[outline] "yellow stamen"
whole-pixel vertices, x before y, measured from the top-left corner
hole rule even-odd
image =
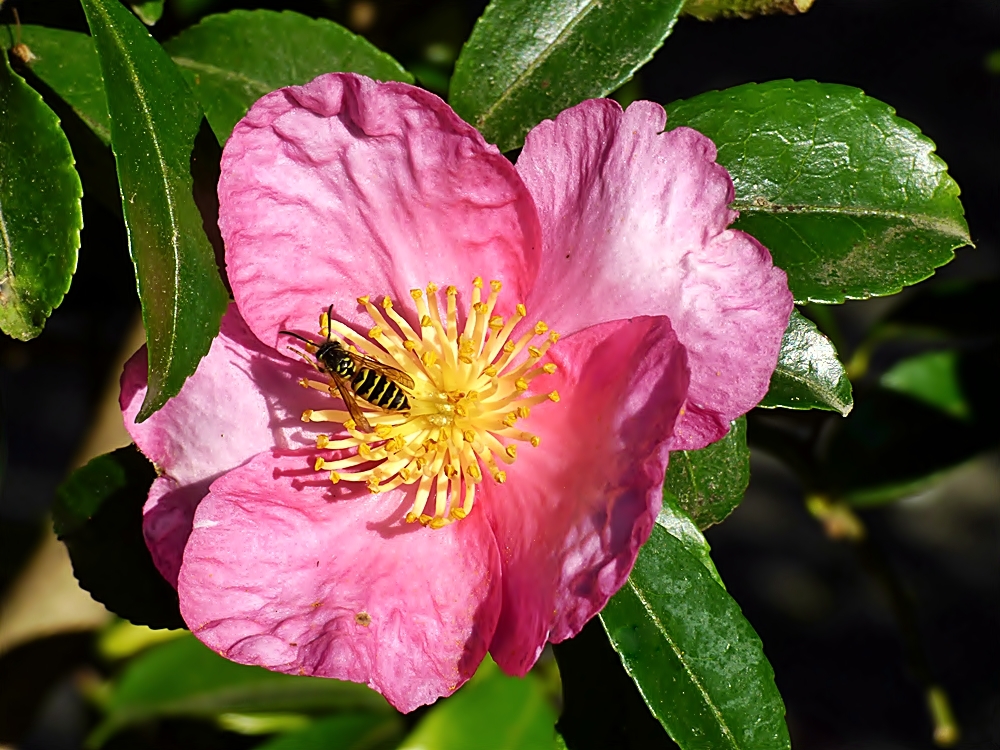
[[[406,375],[414,384],[403,387],[409,407],[406,411],[378,407],[358,397],[358,403],[369,425],[363,433],[345,409],[310,409],[302,413],[303,422],[337,422],[345,428],[340,434],[316,436],[316,449],[343,451],[312,459],[315,471],[328,471],[331,482],[362,482],[374,494],[412,487],[412,504],[404,519],[436,530],[467,517],[475,505],[476,488],[487,472],[498,485],[506,482],[508,471],[515,471],[519,443],[539,447],[540,437],[520,427],[533,415],[532,406],[559,401],[558,392],[540,390],[531,384],[536,378],[556,372],[555,363],[543,362],[548,350],[559,338],[542,321],[527,329],[520,328],[528,309],[520,303],[506,319],[494,313],[503,284],[490,280],[488,295],[483,299],[483,278],[475,277],[464,317],[458,309],[459,290],[455,286],[431,284],[409,292],[416,312],[397,313],[394,301],[386,295],[375,305],[367,294],[356,299],[373,320],[367,338],[341,322],[321,315],[321,327],[358,352]],[[336,400],[340,395],[332,381],[302,379],[301,384]],[[416,331],[406,319],[421,321]],[[311,359],[322,374],[325,368]]]

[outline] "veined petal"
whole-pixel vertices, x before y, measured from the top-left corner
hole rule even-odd
[[[601,322],[639,315],[666,315],[687,351],[692,380],[685,412],[671,445],[673,449],[701,447],[725,434],[732,419],[753,407],[765,395],[793,303],[784,272],[773,266],[768,251],[747,234],[726,228],[737,215],[727,207],[734,194],[727,170],[715,163],[716,149],[709,139],[686,127],[663,133],[666,116],[660,105],[636,101],[625,112],[612,100],[589,100],[560,114],[554,121],[543,122],[529,133],[516,167],[534,196],[543,228],[544,249],[540,275],[527,305],[556,329],[569,333]]]
[[[231,304],[222,320],[220,333],[192,376],[185,382],[179,394],[144,422],[136,424],[135,418],[146,391],[146,350],[141,348],[126,364],[122,377],[120,401],[126,429],[142,453],[180,486],[210,480],[239,465],[263,450],[313,448],[319,429],[301,421],[302,410],[316,405],[316,393],[300,387],[299,380],[316,373],[303,362],[292,362],[260,342],[246,326],[235,306]]]
[[[443,279],[467,283],[477,276],[504,281],[518,302],[525,298],[536,273],[541,250],[540,230],[532,199],[513,166],[434,94],[402,83],[379,83],[355,74],[327,74],[306,85],[278,90],[259,100],[235,129],[224,150],[219,188],[221,231],[225,241],[228,272],[237,304],[252,330],[266,343],[275,344],[279,329],[314,330],[319,311],[332,304],[337,318],[356,325],[361,321],[356,298],[366,294],[387,294],[397,300],[408,298],[410,288]]]
[[[506,672],[522,676],[534,663],[547,640],[559,641],[575,635],[625,581],[659,511],[668,453],[667,444],[688,388],[685,353],[665,318],[642,317],[590,327],[560,341],[551,356],[559,368],[552,380],[561,382],[559,408],[547,411],[544,418],[527,419],[524,426],[541,437],[540,448],[522,450],[502,487],[484,481],[482,506],[488,511],[502,557],[503,611],[489,651]]]
[[[404,522],[408,501],[399,490],[376,495],[355,487],[354,494],[340,492],[301,458],[263,454],[217,480],[197,510],[179,578],[181,612],[195,636],[233,661],[290,673],[330,677],[369,684],[403,712],[453,692],[472,675],[485,654],[495,628],[500,605],[499,557],[493,536],[482,514],[438,530]]]

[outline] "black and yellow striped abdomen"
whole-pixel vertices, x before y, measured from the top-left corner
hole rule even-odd
[[[407,397],[401,388],[389,378],[366,367],[358,367],[351,378],[351,389],[357,396],[374,405],[386,410],[401,411],[410,409]]]

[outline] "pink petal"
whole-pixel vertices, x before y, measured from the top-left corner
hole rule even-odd
[[[297,382],[304,377],[315,376],[315,372],[302,361],[290,361],[262,343],[250,332],[235,306],[231,304],[222,320],[220,333],[192,376],[186,381],[179,394],[143,423],[134,423],[146,390],[146,353],[144,348],[135,354],[126,365],[121,381],[122,389],[120,399],[126,429],[143,454],[180,485],[209,480],[241,464],[261,451],[276,448],[292,449],[315,446],[316,428],[301,422],[301,413],[308,408],[323,408],[317,403],[326,397],[316,391],[302,388]]]
[[[127,362],[122,378],[121,404],[126,429],[143,453],[165,474],[154,482],[144,512],[144,535],[156,566],[168,581],[175,585],[182,552],[190,529],[194,510],[212,480],[260,452],[278,447],[290,449],[314,446],[318,427],[301,423],[301,413],[307,408],[321,408],[322,394],[299,387],[297,380],[314,372],[303,363],[292,362],[259,342],[242,320],[233,304],[222,318],[221,331],[195,373],[185,383],[179,394],[144,422],[137,424],[134,419],[145,396],[147,369],[144,347]]]
[[[737,215],[726,207],[734,195],[727,171],[715,162],[716,149],[709,139],[686,127],[663,133],[666,116],[660,105],[636,101],[625,112],[612,100],[589,100],[560,114],[555,121],[544,121],[529,133],[516,167],[535,198],[545,238],[542,265],[528,308],[558,330],[568,333],[600,322],[639,315],[666,315],[688,353],[691,381],[688,403],[671,448],[699,448],[725,435],[731,420],[752,408],[765,395],[793,303],[784,272],[773,266],[768,251],[747,234],[726,228]]]
[[[325,473],[317,475],[304,458],[264,454],[217,480],[198,508],[179,577],[180,605],[185,620],[199,639],[231,660],[284,672],[330,677],[369,684],[404,712],[453,692],[472,675],[485,654],[500,610],[499,554],[483,513],[437,531],[402,521],[413,499],[397,491],[372,496],[366,489],[331,484]]]
[[[685,353],[665,318],[645,317],[593,326],[560,341],[551,352],[560,369],[541,386],[547,390],[555,382],[561,397],[560,403],[535,406],[524,428],[541,436],[540,447],[521,449],[504,485],[483,482],[482,507],[489,513],[503,560],[503,607],[490,652],[506,672],[522,676],[534,663],[547,640],[559,641],[575,635],[625,581],[659,511],[668,453],[667,444],[688,388]]]
[[[327,74],[306,85],[278,90],[259,100],[235,129],[225,148],[219,185],[220,225],[225,242],[229,278],[241,312],[260,340],[274,344],[279,329],[315,331],[318,314],[332,303],[338,317],[367,329],[371,321],[358,313],[357,296],[366,295],[409,301],[409,290],[433,282],[466,288],[475,276],[504,281],[514,292],[504,304],[512,305],[525,299],[539,262],[541,234],[532,200],[512,165],[434,94],[402,83],[379,83],[355,74]]]

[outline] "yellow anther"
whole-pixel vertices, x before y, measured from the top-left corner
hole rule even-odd
[[[522,392],[528,390],[528,382],[523,378],[518,378],[515,382],[515,386],[516,390]]]
[[[373,339],[377,339],[382,336],[383,332],[380,326],[375,326],[370,329],[368,333],[369,337]]]
[[[515,348],[515,342],[508,340],[503,347],[503,351],[509,354],[513,352]]]
[[[476,276],[473,280],[473,286],[477,288],[482,288],[483,284],[483,280],[481,276]]]
[[[372,451],[367,443],[361,443],[358,447],[358,454],[363,458],[367,460],[372,460]]]
[[[367,487],[372,494],[378,494],[381,490],[378,479],[373,477],[367,481]]]
[[[434,517],[429,524],[430,528],[435,529],[439,529],[445,527],[449,522],[447,518]]]
[[[409,351],[415,351],[417,347],[417,343],[413,341],[408,339],[403,342],[404,348]]]
[[[422,327],[431,327],[433,324],[433,322],[429,315],[423,315],[421,318],[420,323]]]
[[[306,410],[302,412],[301,419],[302,422],[310,422],[313,414],[313,410]]]
[[[423,514],[418,517],[420,523],[425,526],[432,520],[431,515]]]
[[[509,444],[505,449],[506,454],[512,459],[515,459],[517,455],[517,446],[514,444]]]
[[[432,350],[428,350],[421,356],[421,360],[426,367],[431,367],[437,363],[438,359],[436,352]]]
[[[374,431],[377,436],[381,438],[388,438],[392,431],[392,426],[385,424],[380,424],[376,426]]]
[[[467,517],[467,514],[465,510],[461,508],[455,508],[450,511],[450,515],[453,519],[457,520],[461,520]]]
[[[393,304],[391,298],[387,295],[385,295],[382,301],[382,305],[384,309],[388,309],[392,308]]]
[[[554,344],[559,340],[560,334],[554,331],[551,331],[548,337],[550,342]]]
[[[298,380],[298,384],[303,387],[305,388],[309,388],[309,383],[307,379],[303,378]]]
[[[548,394],[549,400],[553,402],[560,402],[560,397],[558,391],[555,390]]]
[[[340,475],[335,471],[331,471],[329,477],[330,475],[330,481],[334,484],[339,483],[340,479]]]
[[[483,369],[483,374],[489,377],[493,377],[497,375],[498,370],[495,365],[490,365]]]
[[[528,346],[527,349],[529,354],[532,358],[537,359],[542,356],[541,350],[534,346]]]
[[[518,417],[522,419],[526,419],[530,414],[530,408],[525,405],[521,405],[517,407],[517,413]]]
[[[461,403],[455,404],[455,412],[458,416],[463,417],[468,417],[468,410],[465,405]]]
[[[482,474],[479,468],[478,464],[470,464],[466,470],[467,475],[477,482],[482,479]]]
[[[504,325],[504,321],[502,317],[498,315],[490,317],[489,326],[491,329],[498,330],[502,329]]]
[[[491,290],[495,292],[499,292],[502,287],[502,283],[498,280],[491,280],[490,283]]]
[[[322,457],[316,457],[314,464],[314,471],[321,471],[324,467],[325,459]]]
[[[329,436],[321,434],[316,437],[316,449],[325,449],[329,443]]]
[[[529,441],[532,447],[536,447],[537,448],[540,444],[540,437],[534,435],[530,437]]]
[[[546,333],[549,329],[546,323],[540,321],[534,325],[534,331],[535,335],[542,335]]]
[[[516,422],[517,418],[517,414],[515,412],[511,412],[506,415],[502,421],[503,424],[508,427],[513,427]]]
[[[468,401],[474,402],[478,400],[480,396],[479,392],[475,390],[471,390],[467,395]]]
[[[363,305],[367,305],[370,300],[370,295],[364,295],[357,298],[358,304]]]
[[[497,483],[502,484],[506,482],[507,476],[506,472],[502,470],[497,470],[493,475],[494,479]]]
[[[474,303],[473,308],[477,313],[485,315],[488,311],[488,305],[484,302],[479,302],[475,304]]]
[[[423,295],[422,290],[418,289],[411,289],[410,292],[411,297],[416,301],[421,299]]]
[[[554,374],[557,370],[557,364],[549,362],[543,365],[542,369],[544,373],[549,375]]]
[[[522,303],[518,303],[516,306],[516,311],[518,315],[522,318],[526,316],[526,306]]]
[[[357,424],[354,419],[350,418],[344,422],[343,425],[348,431],[353,431],[357,428]]]
[[[418,516],[411,511],[406,514],[405,522],[412,524],[418,520]]]
[[[446,295],[451,296],[457,296],[457,292],[458,292],[457,288],[453,285],[449,285],[446,289]]]
[[[450,479],[454,478],[459,471],[451,464],[446,464],[443,470],[446,476]]]
[[[433,282],[427,283],[426,290],[429,296],[430,295],[436,294],[439,288],[437,284]]]

